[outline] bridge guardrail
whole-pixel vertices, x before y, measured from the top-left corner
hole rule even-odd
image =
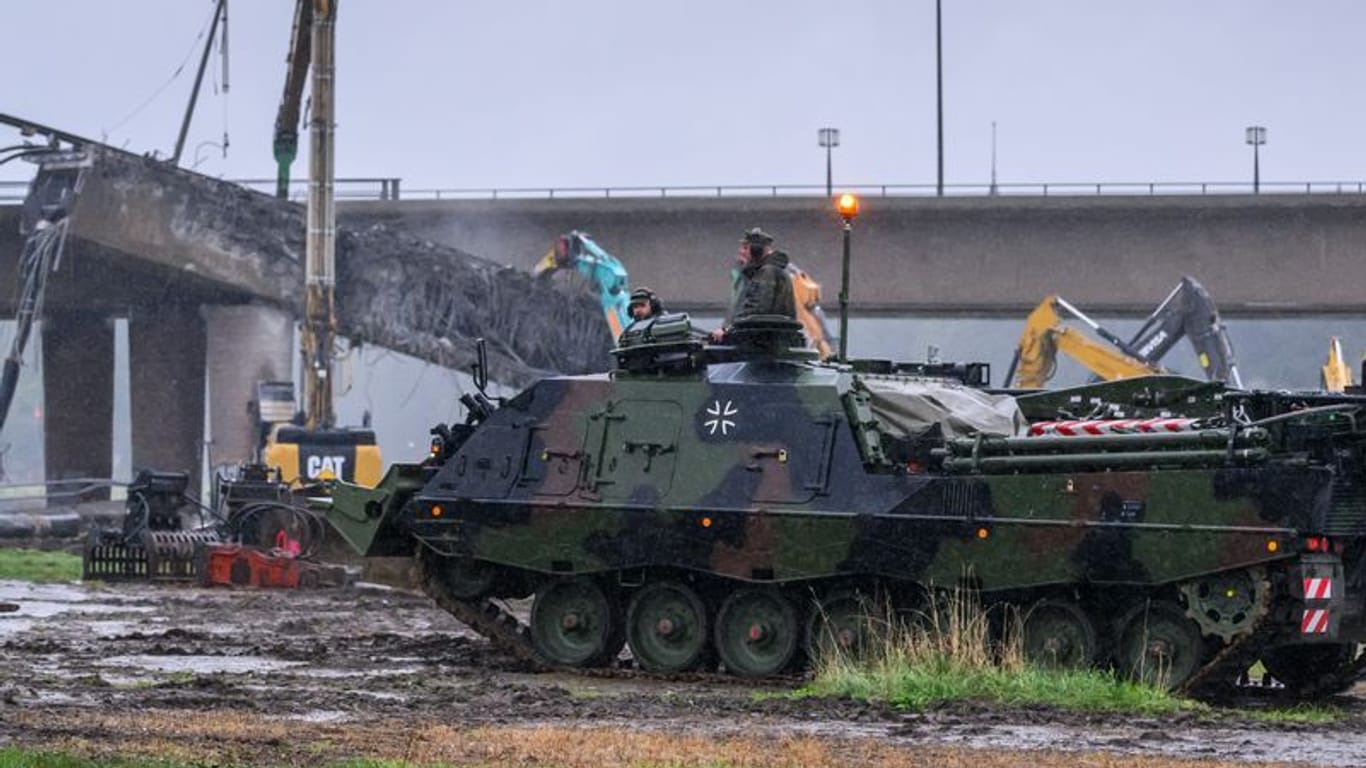
[[[491,199],[637,198],[712,197],[825,197],[825,186],[818,184],[790,184],[786,185],[692,185],[670,186],[480,188],[404,188],[402,199]],[[957,184],[944,185],[944,197],[1019,197],[1209,195],[1254,194],[1253,184],[1246,182],[1049,182],[1045,183]],[[1309,182],[1261,182],[1259,194],[1366,194],[1366,181],[1313,181]],[[880,197],[936,197],[939,190],[932,184],[860,184],[838,185],[835,191]]]
[[[340,178],[335,181],[335,193],[338,200],[464,200],[755,197],[825,197],[824,184],[530,187],[404,188],[399,177]],[[945,184],[943,196],[959,198],[978,197],[1069,197],[1187,195],[1204,196],[1255,194],[1250,182],[1027,182],[992,184]],[[1260,194],[1331,195],[1366,194],[1366,181],[1261,182]],[[934,184],[857,184],[837,186],[839,192],[852,192],[871,197],[934,197],[939,192]],[[0,181],[0,205],[21,203],[27,193],[28,181]],[[233,182],[269,194],[275,192],[275,179],[238,179]],[[303,200],[307,193],[307,180],[292,181],[290,199]]]

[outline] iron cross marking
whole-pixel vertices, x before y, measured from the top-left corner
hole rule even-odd
[[[738,408],[733,405],[732,401],[728,400],[723,404],[718,400],[714,400],[710,407],[706,411],[706,415],[713,417],[703,422],[704,426],[708,428],[709,434],[714,435],[719,430],[723,436],[728,435],[730,429],[737,426],[736,422],[728,418],[739,414]]]

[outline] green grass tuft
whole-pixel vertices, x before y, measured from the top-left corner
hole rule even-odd
[[[0,766],[7,768],[196,768],[207,764],[142,758],[96,758],[80,757],[58,752],[29,750],[18,748],[0,748]]]
[[[54,582],[77,581],[82,577],[82,558],[66,552],[0,548],[0,579],[6,579],[36,582]]]
[[[1320,725],[1335,723],[1348,718],[1348,712],[1340,708],[1308,704],[1297,704],[1289,707],[1260,710],[1251,710],[1245,713],[1253,720],[1272,723],[1286,723]]]
[[[1157,687],[1116,678],[1112,672],[1091,669],[1065,670],[1040,668],[1025,661],[1019,628],[1000,637],[974,595],[966,591],[933,595],[928,609],[910,623],[894,617],[873,623],[872,640],[857,658],[837,649],[816,660],[814,680],[796,694],[843,697],[885,702],[902,709],[921,710],[942,702],[975,701],[1013,705],[1041,705],[1076,711],[1162,713],[1205,708],[1202,704],[1180,699]]]

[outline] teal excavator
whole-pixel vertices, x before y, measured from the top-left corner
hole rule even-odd
[[[594,242],[588,234],[576,230],[559,236],[553,245],[539,261],[533,271],[538,277],[563,269],[573,269],[592,284],[598,293],[600,303],[614,339],[619,338],[623,330],[631,321],[629,314],[629,299],[630,291],[627,271],[621,262]]]

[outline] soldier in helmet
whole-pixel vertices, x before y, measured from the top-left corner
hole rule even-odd
[[[622,332],[623,336],[639,323],[658,317],[663,314],[664,310],[662,303],[657,294],[647,287],[642,286],[632,290],[629,298],[628,311],[631,321]]]
[[[657,294],[648,287],[641,286],[632,290],[628,305],[628,312],[633,322],[648,319],[663,314],[663,308],[662,303]]]
[[[730,323],[757,315],[778,315],[796,320],[796,304],[790,277],[787,273],[788,255],[774,248],[774,237],[756,226],[743,234],[737,258],[742,267],[739,285],[729,317]],[[724,342],[729,326],[712,331],[709,338],[715,343]]]

